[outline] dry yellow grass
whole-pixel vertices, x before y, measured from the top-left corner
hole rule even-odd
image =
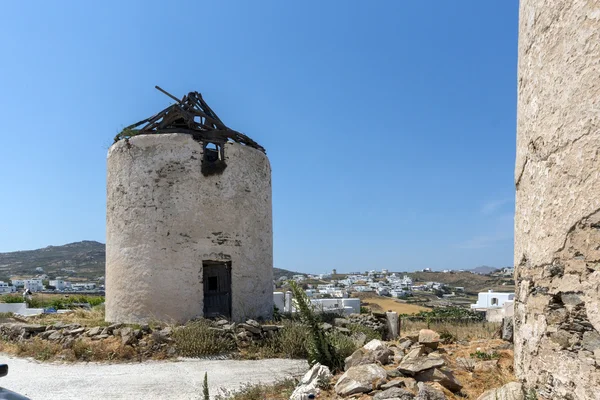
[[[453,336],[455,340],[462,341],[466,341],[482,339],[494,339],[499,337],[498,335],[501,325],[500,323],[492,323],[483,321],[485,322],[480,322],[464,324],[454,323],[430,323],[429,328],[439,333],[447,332]],[[401,325],[400,337],[410,332],[418,332],[419,330],[428,328],[428,324],[423,321],[412,321],[402,320]]]
[[[363,304],[362,305],[369,308],[373,311],[394,311],[400,314],[416,314],[422,311],[430,311],[430,309],[425,307],[405,303],[390,297],[384,297],[371,294],[364,296],[360,296]]]
[[[106,326],[111,325],[105,321],[105,316],[104,307],[99,306],[89,310],[81,309],[77,309],[72,312],[64,314],[45,314],[29,317],[27,319],[29,323],[48,325],[60,322],[65,323],[78,323],[84,326],[92,327],[97,326]]]
[[[449,357],[449,366],[452,370],[455,376],[463,384],[462,394],[467,397],[459,397],[446,390],[445,393],[450,400],[457,400],[462,399],[475,400],[485,391],[502,386],[507,383],[518,380],[514,377],[513,362],[513,350],[495,350],[500,356],[498,364],[498,368],[483,372],[469,372],[459,366],[455,361],[457,357],[462,357],[469,358],[471,354],[476,352],[479,347],[484,352],[492,351],[496,347],[506,343],[496,338],[495,340],[477,340],[470,342],[467,346],[455,345],[448,345],[443,347],[448,351],[452,352],[452,357]]]

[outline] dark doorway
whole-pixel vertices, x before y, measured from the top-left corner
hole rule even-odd
[[[222,316],[227,318],[231,318],[231,262],[203,261],[203,276],[204,298],[204,317],[208,318]]]

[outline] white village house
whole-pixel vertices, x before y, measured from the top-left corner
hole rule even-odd
[[[486,320],[489,322],[501,322],[503,318],[513,316],[514,312],[514,300],[515,294],[513,293],[497,292],[490,291],[479,293],[477,303],[471,305],[471,309],[479,311],[486,311]]]
[[[491,289],[487,292],[483,292],[478,294],[478,299],[476,304],[472,304],[471,307],[473,309],[478,309],[485,310],[491,308],[499,308],[503,307],[506,302],[514,300],[515,293],[493,292]]]

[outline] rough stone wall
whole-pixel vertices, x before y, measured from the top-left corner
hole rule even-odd
[[[201,174],[202,145],[185,134],[158,134],[137,136],[114,144],[108,152],[107,199],[106,310],[106,320],[113,322],[144,322],[155,320],[183,322],[203,314],[202,260],[232,261],[232,317],[236,320],[252,317],[269,317],[273,309],[271,171],[267,156],[258,150],[235,143],[226,143],[225,154],[227,166],[222,174],[206,176]]]
[[[517,151],[515,178],[516,183],[515,260],[517,285],[515,307],[515,366],[517,375],[544,399],[600,399],[600,141],[600,1],[521,0],[520,6]]]

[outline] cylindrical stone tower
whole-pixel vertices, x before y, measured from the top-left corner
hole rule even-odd
[[[515,310],[515,364],[517,376],[524,381],[528,389],[537,391],[540,399],[600,399],[600,1],[584,0],[563,1],[521,0],[520,8],[518,92],[518,124],[516,172],[515,259],[517,284]]]
[[[106,304],[106,321],[136,323],[154,320],[180,322],[203,316],[209,317],[224,316],[237,320],[272,316],[273,306],[271,172],[269,162],[262,149],[231,141],[220,141],[223,135],[210,135],[205,132],[200,136],[192,133],[158,133],[133,135],[117,141],[108,151],[107,200]]]

